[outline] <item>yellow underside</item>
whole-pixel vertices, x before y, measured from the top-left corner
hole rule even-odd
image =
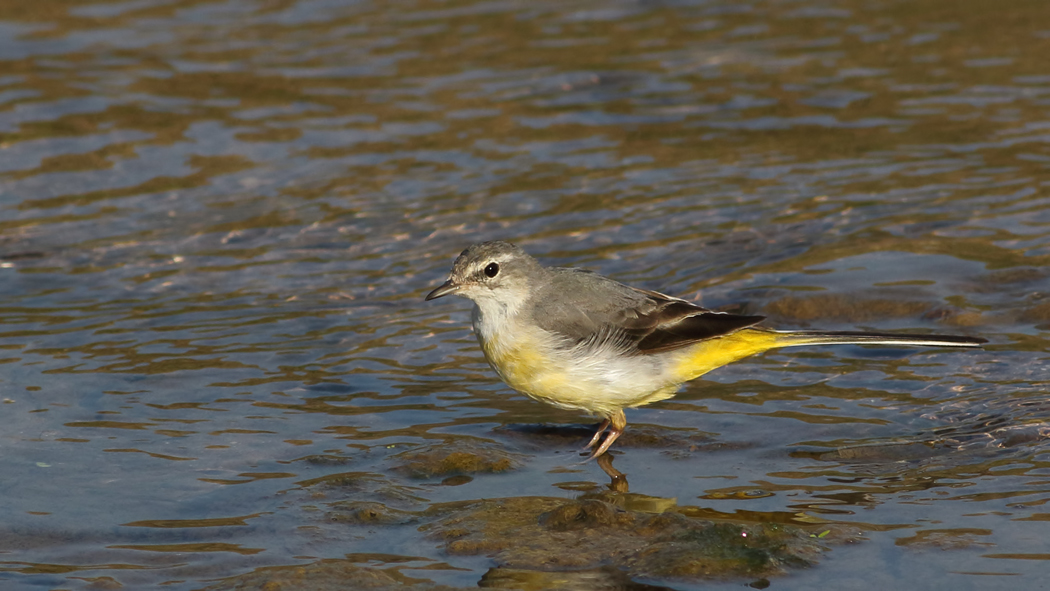
[[[653,354],[662,357],[666,364],[656,363],[663,368],[652,375],[628,374],[647,379],[615,381],[614,385],[597,386],[585,376],[571,370],[567,364],[547,358],[539,342],[518,334],[512,348],[498,338],[481,343],[488,361],[511,387],[533,398],[565,408],[580,409],[607,416],[625,407],[635,407],[672,397],[681,384],[722,366],[787,343],[788,339],[785,334],[755,329],[745,329],[728,335],[700,342],[680,350]],[[625,359],[623,363],[631,363],[631,359]]]
[[[787,334],[756,329],[744,329],[728,335],[703,341],[671,354],[677,357],[672,368],[672,373],[678,383],[689,381],[717,368],[761,352],[786,344]]]
[[[529,390],[528,385],[534,384],[542,390],[557,389],[564,386],[568,377],[562,372],[554,370],[555,364],[543,355],[539,346],[531,340],[519,337],[512,349],[496,339],[481,343],[487,359],[509,385],[520,390]]]

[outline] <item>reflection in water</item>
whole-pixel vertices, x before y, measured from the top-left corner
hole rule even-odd
[[[596,458],[596,463],[611,479],[608,489],[613,492],[620,493],[629,493],[629,484],[625,474],[615,469],[612,465],[613,460],[612,455],[603,455]]]
[[[0,7],[0,372],[5,500],[0,579],[5,589],[116,587],[184,589],[368,581],[391,588],[604,584],[611,587],[1000,588],[1044,581],[1046,476],[1048,269],[1047,17],[1046,2],[853,2],[502,3],[489,1],[377,4],[313,0],[216,2],[209,0],[49,3],[12,0]],[[548,262],[587,267],[629,283],[689,297],[713,309],[770,316],[777,326],[886,331],[910,328],[989,335],[993,346],[974,355],[853,348],[766,354],[709,374],[670,401],[638,410],[609,462],[578,466],[590,419],[544,408],[504,388],[484,365],[461,308],[420,302],[463,243],[513,239]],[[629,540],[559,567],[486,531],[508,514],[545,541],[540,515],[557,510],[583,521],[555,521],[577,540]],[[748,569],[714,581],[704,564],[674,551],[675,544],[735,540],[751,530],[785,546],[787,554],[745,552]]]

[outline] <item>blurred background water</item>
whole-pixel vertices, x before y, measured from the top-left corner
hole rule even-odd
[[[815,524],[855,543],[828,543],[811,565],[756,584],[785,589],[987,589],[1043,586],[1050,558],[1047,375],[1050,275],[1050,5],[1044,2],[796,0],[643,2],[235,0],[7,1],[0,5],[0,482],[0,581],[5,589],[201,588],[263,568],[341,561],[398,577],[391,585],[497,586],[491,556],[457,556],[412,526],[346,524],[332,518],[335,503],[365,499],[419,515],[444,503],[496,498],[561,497],[605,489],[611,480],[595,464],[575,465],[592,418],[534,403],[506,388],[487,366],[471,334],[466,301],[422,302],[468,243],[511,239],[548,264],[580,266],[719,309],[764,314],[773,327],[926,331],[987,336],[984,351],[818,348],[769,353],[707,374],[669,401],[633,411],[613,460],[636,494],[692,514],[747,523]],[[505,453],[487,465],[419,473],[405,454],[451,447]],[[624,585],[737,589],[751,579],[655,578]]]

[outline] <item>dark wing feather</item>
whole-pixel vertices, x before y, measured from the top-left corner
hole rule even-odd
[[[633,288],[596,274],[574,269],[551,269],[551,280],[536,291],[532,318],[541,328],[564,337],[570,346],[586,343],[596,344],[604,339],[615,338],[637,353],[648,354],[677,349],[699,341],[725,335],[761,322],[765,317],[738,315],[714,312],[686,301],[655,292]]]
[[[714,312],[691,303],[656,292],[637,290],[646,295],[655,306],[644,313],[634,310],[637,317],[624,321],[624,329],[629,335],[634,336],[637,349],[641,353],[654,353],[676,349],[703,340],[725,335],[761,322],[765,317]]]

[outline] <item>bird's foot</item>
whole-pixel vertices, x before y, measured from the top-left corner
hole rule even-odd
[[[590,441],[586,446],[581,449],[581,451],[585,451],[593,448],[597,444],[601,437],[603,433],[610,424],[610,420],[606,417],[599,426],[596,432]]]
[[[586,463],[603,455],[623,432],[626,426],[626,419],[622,409],[615,414],[609,417],[603,422],[588,448],[594,445],[603,431],[608,427],[608,433],[602,442],[583,463]]]

